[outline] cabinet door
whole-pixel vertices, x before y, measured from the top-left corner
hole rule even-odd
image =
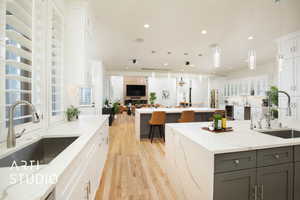
[[[283,67],[281,72],[279,74],[279,89],[287,92],[291,95],[293,95],[294,81],[294,59],[285,59],[283,63]]]
[[[295,86],[293,89],[295,90],[295,96],[300,97],[300,57],[296,57],[294,61],[294,68]],[[298,44],[300,45],[300,43]],[[300,48],[300,46],[298,47]]]
[[[298,120],[300,120],[300,97],[296,97],[298,98],[293,98],[291,105],[292,111],[292,113],[293,119]]]
[[[294,168],[295,173],[294,176],[294,200],[296,200],[300,199],[300,189],[299,191],[300,185],[300,162],[296,162]]]
[[[293,198],[293,164],[291,163],[289,164],[285,164],[272,166],[268,167],[258,168],[257,171],[257,182],[259,190],[258,196],[261,197],[258,199],[267,200],[292,200]]]
[[[295,46],[295,38],[291,38],[293,39],[287,39],[282,41],[281,44],[281,53],[285,56],[283,57],[288,59],[293,57],[294,56]]]
[[[300,36],[298,36],[295,40],[296,45],[295,43],[295,49],[294,56],[299,57],[300,57]]]
[[[252,169],[248,170],[244,170],[233,172],[226,173],[216,174],[214,180],[214,200],[254,200],[255,198],[255,191],[258,191],[255,189],[256,179],[256,169]]]

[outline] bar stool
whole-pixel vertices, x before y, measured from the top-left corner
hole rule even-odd
[[[164,126],[166,118],[166,113],[162,111],[156,111],[152,113],[150,121],[149,120],[150,129],[148,138],[151,139],[151,143],[152,143],[154,136],[155,131],[155,127],[158,127],[160,136],[165,142],[164,130]]]
[[[190,122],[194,122],[195,120],[195,112],[193,111],[183,111],[181,114],[180,119],[178,119],[178,122],[181,123]]]

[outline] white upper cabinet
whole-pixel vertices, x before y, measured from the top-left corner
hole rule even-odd
[[[292,96],[300,97],[300,32],[296,32],[298,33],[293,33],[287,36],[280,39],[278,44],[282,54],[284,55],[284,61],[282,69],[279,73],[279,89],[287,92]]]
[[[295,83],[295,87],[292,89],[296,90],[293,92],[295,92],[295,96],[300,97],[300,57],[296,57],[294,60],[294,71]]]
[[[279,89],[285,91],[290,94],[292,95],[293,94],[294,80],[294,59],[290,58],[291,59],[286,59],[284,60],[281,72],[279,74]]]
[[[296,57],[300,57],[300,36],[296,38],[295,41],[295,54],[294,52],[295,56]]]
[[[280,47],[281,49],[280,50],[286,60],[287,59],[294,57],[294,55],[296,48],[296,39],[294,38],[290,38],[288,39],[284,39],[282,40],[280,46],[282,47]]]

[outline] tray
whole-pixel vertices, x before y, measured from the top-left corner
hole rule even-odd
[[[212,130],[212,131],[208,129],[210,128],[206,127],[202,127],[202,129],[210,132],[217,133],[232,132],[233,130],[233,128],[231,127],[227,127],[226,129],[216,130]]]

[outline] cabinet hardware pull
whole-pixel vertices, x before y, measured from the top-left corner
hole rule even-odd
[[[261,184],[261,200],[265,199],[264,198],[264,191],[263,184]]]
[[[235,160],[234,162],[235,164],[239,164],[241,162],[239,160]]]
[[[257,200],[257,191],[258,189],[256,184],[254,187],[254,200]]]
[[[277,159],[281,158],[280,157],[277,153],[274,157]]]

